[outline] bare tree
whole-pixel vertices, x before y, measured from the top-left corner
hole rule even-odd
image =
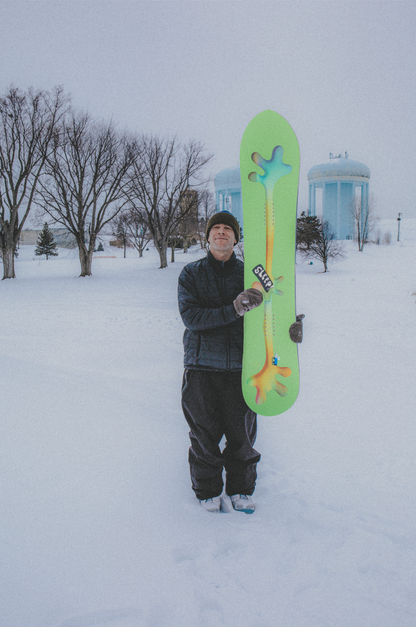
[[[208,249],[208,244],[205,237],[206,229],[209,219],[216,213],[216,209],[213,195],[207,188],[200,190],[198,198],[199,203],[198,210],[198,232],[200,244],[202,249]]]
[[[203,169],[211,159],[212,155],[207,155],[202,144],[192,141],[185,145],[180,144],[177,139],[162,139],[153,135],[141,137],[137,144],[136,158],[131,171],[130,186],[128,194],[132,209],[136,211],[144,218],[155,246],[160,256],[160,268],[167,268],[167,251],[169,240],[178,235],[180,224],[184,217],[192,208],[192,203],[186,208],[181,210],[181,201],[191,181],[193,189],[205,183],[201,178]]]
[[[128,213],[128,220],[129,240],[131,244],[139,253],[139,257],[143,257],[143,252],[145,248],[152,239],[147,225],[143,215],[135,211],[131,210]]]
[[[57,126],[68,105],[68,98],[64,96],[62,88],[58,87],[51,93],[29,89],[26,93],[12,87],[5,96],[0,98],[0,249],[3,262],[3,279],[15,277],[14,257],[22,230],[34,202],[41,174],[50,151],[52,140],[56,139]]]
[[[243,261],[244,263],[244,240],[242,240],[240,239],[238,243],[236,245],[234,250],[237,257]]]
[[[130,245],[129,232],[129,218],[127,212],[120,212],[115,218],[112,222],[112,233],[117,239],[117,245],[122,245],[124,252],[124,258],[126,258],[126,254],[127,246]]]
[[[334,234],[331,230],[329,223],[325,221],[319,223],[317,238],[309,242],[309,247],[300,248],[301,253],[308,257],[313,257],[319,259],[324,264],[324,272],[328,272],[328,263],[330,259],[342,258],[344,256],[343,243],[336,239]]]
[[[126,247],[130,246],[136,249],[139,253],[139,257],[143,257],[143,251],[152,239],[145,221],[142,215],[138,212],[130,209],[126,209],[119,213],[112,224],[112,233],[117,237],[117,241],[124,246],[124,257],[126,257]]]
[[[352,203],[350,210],[355,226],[355,238],[358,243],[358,250],[363,251],[366,243],[368,243],[371,234],[379,220],[375,213],[375,203],[374,196],[370,194],[367,205],[363,205],[361,196],[355,198]]]
[[[44,211],[50,215],[56,223],[63,224],[74,236],[78,245],[82,277],[91,275],[92,258],[98,234],[120,212],[127,202],[125,194],[126,174],[132,161],[131,147],[126,137],[118,134],[112,122],[99,124],[94,123],[89,114],[79,114],[72,111],[62,126],[60,141],[55,144],[52,154],[48,157],[46,175],[42,180],[39,191]]]

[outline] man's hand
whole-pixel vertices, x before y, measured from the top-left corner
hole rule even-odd
[[[306,315],[300,314],[296,316],[296,322],[291,325],[289,329],[289,332],[291,340],[296,343],[301,343],[303,338],[303,325],[302,321]]]
[[[234,301],[233,304],[237,314],[240,318],[242,316],[250,310],[257,307],[261,304],[263,300],[263,296],[261,292],[254,288],[250,288],[240,293]]]

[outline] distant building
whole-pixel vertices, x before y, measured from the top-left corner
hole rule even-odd
[[[64,228],[59,228],[55,229],[51,228],[54,240],[58,247],[63,248],[67,248],[72,249],[76,247],[76,240],[72,233],[68,229]],[[27,230],[22,230],[19,241],[19,245],[37,245],[37,240],[42,229],[29,229]]]
[[[243,212],[242,205],[241,182],[241,176],[239,167],[224,169],[217,174],[214,179],[216,212],[225,211],[232,213],[239,223],[241,228],[243,228]]]
[[[188,187],[183,194],[181,198],[179,207],[180,209],[180,214],[183,215],[179,227],[179,234],[183,241],[184,247],[187,248],[197,242],[199,237],[198,220],[198,191]]]
[[[336,156],[331,154],[328,162],[314,166],[308,171],[309,189],[309,205],[308,214],[318,216],[329,223],[337,239],[352,239],[354,234],[354,221],[352,217],[352,207],[356,199],[360,200],[363,214],[368,210],[370,169],[360,162],[348,158],[348,153]],[[236,167],[222,170],[214,178],[216,211],[228,211],[234,215],[243,229],[243,217],[240,168]]]
[[[329,223],[337,239],[352,239],[354,235],[354,220],[352,216],[352,208],[356,200],[360,200],[363,216],[368,210],[370,169],[360,162],[349,159],[347,154],[334,156],[331,152],[328,162],[314,166],[308,171],[309,189],[309,202],[308,215],[313,216],[318,215],[321,219]]]

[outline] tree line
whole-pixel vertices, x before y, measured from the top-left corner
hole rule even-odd
[[[74,237],[78,248],[82,277],[92,274],[92,259],[99,234],[110,224],[122,245],[132,245],[142,254],[146,245],[152,240],[160,258],[160,268],[166,267],[168,246],[173,250],[180,237],[185,241],[197,231],[202,243],[206,223],[214,209],[204,172],[212,157],[198,141],[182,143],[177,139],[119,131],[113,122],[98,122],[90,114],[75,109],[62,87],[56,87],[52,93],[31,88],[25,93],[12,86],[0,100],[0,252],[3,262],[3,278],[15,278],[15,258],[20,236],[30,212],[34,210],[38,219],[45,219],[66,228]],[[342,246],[335,238],[328,224],[302,214],[297,223],[297,248],[301,253],[321,259],[327,272],[328,260],[342,255]],[[375,222],[373,200],[364,213],[358,199],[351,211],[356,227],[358,247],[362,251]],[[192,214],[200,218],[195,222],[188,219]]]
[[[3,279],[15,277],[15,254],[24,225],[31,211],[68,229],[75,239],[78,248],[82,277],[91,275],[92,258],[99,234],[119,217],[140,251],[152,239],[160,257],[160,268],[167,267],[167,250],[172,237],[176,236],[187,215],[206,202],[208,179],[204,177],[204,170],[212,158],[201,143],[193,140],[185,144],[176,139],[119,131],[113,122],[98,122],[90,114],[75,109],[61,87],[55,88],[52,93],[31,88],[26,93],[12,86],[0,100],[0,252],[3,262]],[[190,202],[183,202],[190,184],[195,191]]]

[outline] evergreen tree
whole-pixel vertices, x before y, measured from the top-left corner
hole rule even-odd
[[[306,245],[299,249],[301,253],[307,257],[313,257],[321,260],[324,266],[324,272],[328,272],[328,262],[330,259],[341,258],[344,256],[344,252],[342,242],[336,239],[334,234],[331,230],[329,223],[325,221],[321,222],[318,218],[317,227],[317,233],[319,234],[310,241],[308,247]]]
[[[37,242],[37,246],[35,250],[35,255],[39,256],[45,254],[47,261],[50,256],[58,256],[56,249],[57,247],[52,233],[47,223],[45,222],[43,229],[40,233]]]
[[[312,244],[316,244],[320,239],[321,233],[320,229],[321,225],[319,218],[315,216],[306,216],[305,212],[302,212],[301,217],[297,219],[296,244],[297,249],[301,251],[309,251]]]

